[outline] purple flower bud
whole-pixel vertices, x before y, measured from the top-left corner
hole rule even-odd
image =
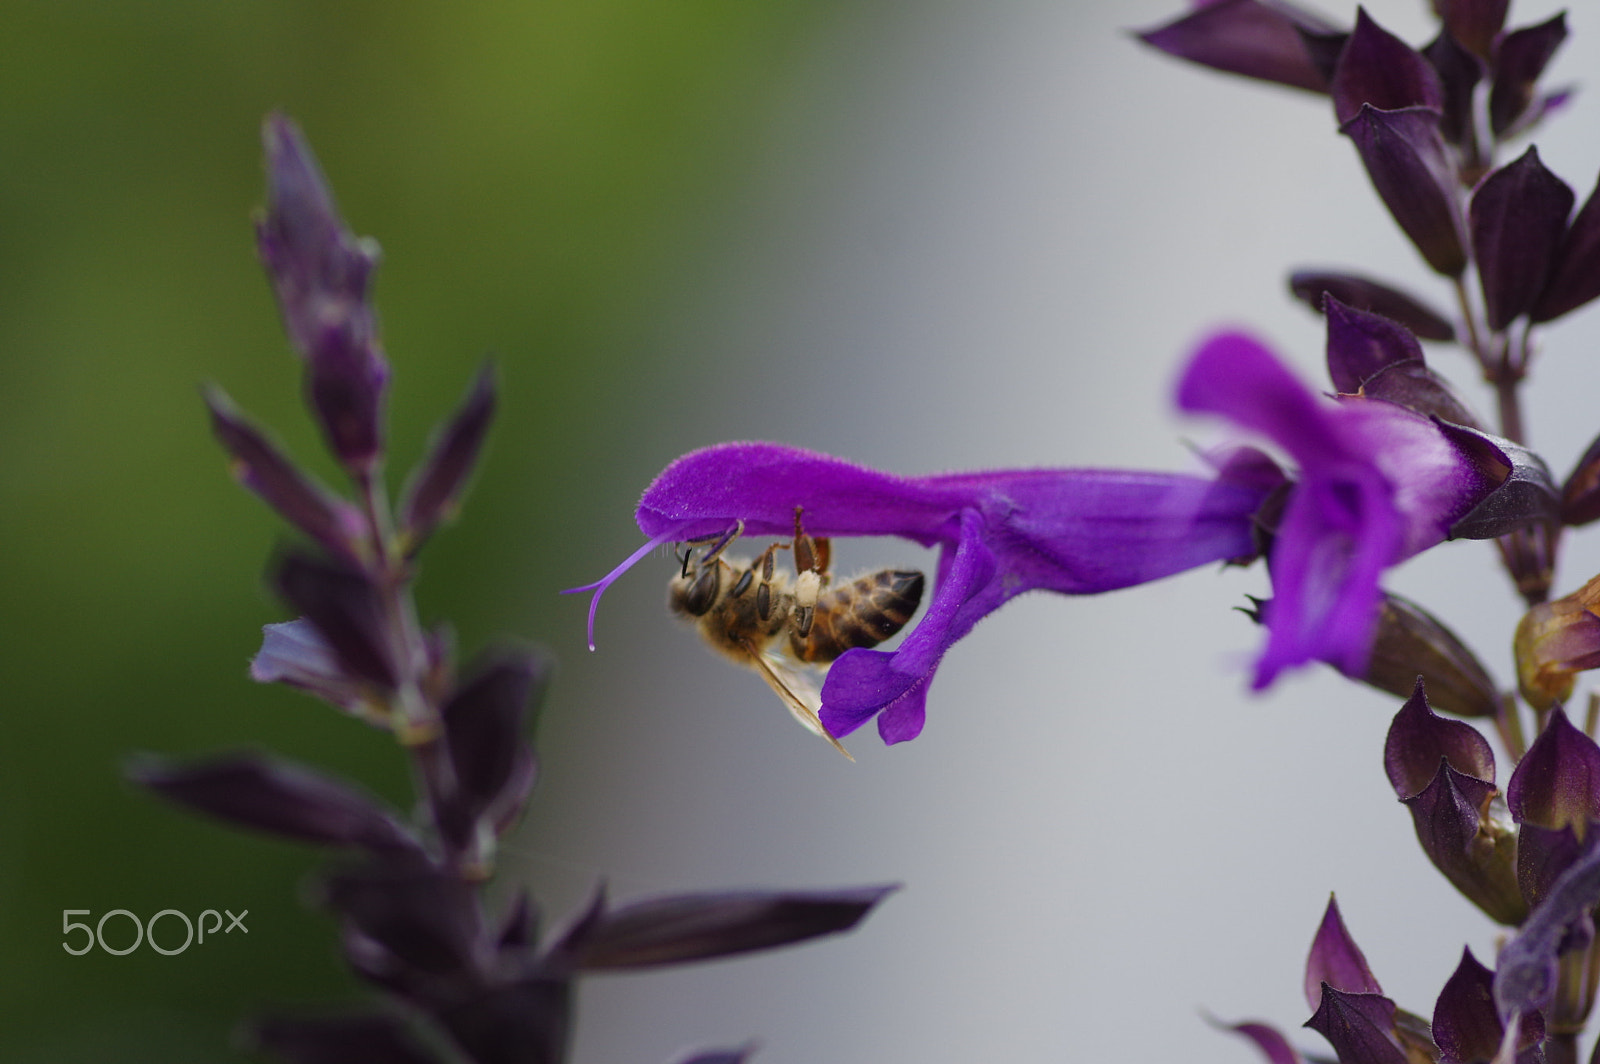
[[[257,228],[259,252],[275,286],[286,332],[307,363],[307,393],[332,450],[349,471],[360,476],[370,473],[381,455],[383,401],[389,370],[377,341],[376,323],[367,292],[379,256],[375,243],[357,240],[345,227],[317,163],[298,128],[282,115],[269,116],[263,130],[269,185],[269,205]]]
[[[825,892],[763,892],[688,894],[645,900],[607,911],[602,902],[562,937],[552,953],[567,956],[573,968],[587,971],[642,968],[716,958],[790,944],[851,929],[895,887],[889,886]]]
[[[1363,103],[1357,113],[1342,125],[1340,131],[1353,140],[1376,191],[1400,227],[1435,271],[1450,277],[1459,276],[1466,266],[1464,227],[1454,189],[1455,179],[1439,129],[1440,113],[1435,109],[1420,106],[1384,111]]]
[[[1520,692],[1532,707],[1542,711],[1570,697],[1576,672],[1600,667],[1600,614],[1600,577],[1596,577],[1577,591],[1561,599],[1536,605],[1525,614],[1518,624],[1513,643]]]
[[[1344,925],[1334,897],[1331,896],[1308,955],[1304,980],[1304,992],[1309,1007],[1316,1011],[1321,1001],[1324,986],[1355,994],[1381,994],[1382,990],[1358,947]]]
[[[1330,89],[1338,122],[1343,125],[1355,118],[1366,105],[1380,111],[1396,111],[1409,108],[1426,108],[1441,114],[1444,104],[1444,91],[1436,71],[1423,56],[1377,24],[1359,7],[1355,26],[1341,53]]]
[[[264,434],[241,416],[221,389],[207,388],[203,395],[212,417],[213,431],[229,454],[234,478],[257,495],[285,519],[335,555],[357,565],[363,557],[367,531],[364,519],[355,507],[326,490],[284,456]]]
[[[1517,834],[1495,817],[1496,787],[1490,782],[1462,773],[1441,758],[1433,780],[1424,790],[1402,800],[1411,813],[1419,843],[1427,857],[1464,896],[1495,921],[1513,927],[1526,916],[1527,908],[1517,875]]]
[[[269,1053],[289,1064],[348,1064],[352,1061],[361,1061],[365,1064],[440,1064],[441,1059],[422,1045],[398,1017],[380,1014],[321,1017],[276,1017],[251,1023],[245,1033],[247,1048],[254,1052]]]
[[[1332,296],[1348,307],[1378,315],[1398,323],[1422,340],[1451,341],[1456,337],[1454,327],[1449,320],[1414,297],[1391,286],[1359,275],[1336,272],[1302,270],[1291,274],[1289,283],[1292,293],[1320,313],[1324,310],[1324,297]]]
[[[1302,34],[1324,35],[1337,32],[1337,27],[1306,10],[1289,3],[1268,3],[1257,0],[1219,0],[1197,7],[1194,11],[1164,26],[1137,34],[1144,42],[1171,55],[1223,71],[1315,92],[1327,92],[1327,77],[1315,61]]]
[[[1435,7],[1449,36],[1464,48],[1487,61],[1491,55],[1495,39],[1503,28],[1510,0],[1437,0]]]
[[[1543,290],[1535,303],[1530,318],[1535,323],[1551,320],[1591,301],[1600,293],[1600,181],[1572,220],[1562,239]]]
[[[249,753],[180,768],[153,759],[130,766],[128,777],[169,800],[235,824],[305,842],[362,849],[378,854],[420,854],[420,845],[389,811],[347,784],[298,765]]]
[[[1564,11],[1542,23],[1514,30],[1501,39],[1495,56],[1492,85],[1488,103],[1491,129],[1495,137],[1503,139],[1529,114],[1535,98],[1537,81],[1567,34]]]
[[[290,553],[283,556],[276,565],[272,580],[283,599],[307,618],[330,649],[348,678],[365,681],[387,690],[396,687],[397,671],[389,644],[386,616],[378,591],[363,572],[301,554]]]
[[[476,378],[467,396],[448,422],[438,430],[430,444],[428,455],[413,472],[403,492],[400,510],[401,528],[408,554],[414,552],[438,525],[454,517],[467,480],[474,468],[494,410],[495,392],[493,367],[486,365]]]
[[[1472,198],[1470,212],[1473,247],[1485,303],[1487,321],[1491,329],[1503,330],[1518,316],[1529,311],[1542,290],[1557,253],[1575,197],[1571,189],[1541,164],[1536,148],[1530,147],[1519,159],[1493,172],[1480,184]]]
[[[1440,1064],[1474,1064],[1495,1059],[1504,1038],[1504,1027],[1496,1011],[1492,997],[1494,973],[1477,961],[1469,948],[1464,948],[1458,967],[1446,983],[1438,997],[1433,1015],[1432,1036],[1441,1053]],[[1525,1051],[1536,1047],[1545,1034],[1542,1017],[1535,1013],[1520,1026],[1519,1047]],[[1519,1064],[1532,1064],[1531,1060],[1526,1061],[1519,1055]]]
[[[1385,591],[1372,652],[1366,671],[1360,678],[1370,686],[1400,697],[1412,697],[1417,682],[1425,681],[1432,696],[1431,702],[1442,711],[1462,716],[1493,717],[1500,707],[1499,690],[1477,657],[1454,632],[1421,606]]]
[[[1435,779],[1441,759],[1451,765],[1456,771],[1493,785],[1495,766],[1492,747],[1476,729],[1462,722],[1443,719],[1434,713],[1424,690],[1423,680],[1419,676],[1412,695],[1393,718],[1385,743],[1385,768],[1397,796],[1403,800],[1419,794]]]
[[[1411,1064],[1395,1035],[1396,1011],[1393,1001],[1375,993],[1348,993],[1329,986],[1323,986],[1317,1011],[1305,1025],[1323,1035],[1334,1048],[1340,1064]]]

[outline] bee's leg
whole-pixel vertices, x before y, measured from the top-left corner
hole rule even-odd
[[[808,636],[812,627],[816,602],[826,581],[825,572],[832,553],[827,539],[816,540],[804,533],[802,525],[802,507],[796,506],[794,514],[794,537],[793,542],[794,558],[797,575],[794,592],[795,603],[794,624],[796,633],[802,640]]]
[[[772,603],[771,585],[775,575],[774,553],[783,546],[780,544],[771,544],[751,566],[749,570],[739,582],[739,593],[749,585],[749,581],[759,572],[760,576],[756,600],[758,617],[764,622],[771,617]]]

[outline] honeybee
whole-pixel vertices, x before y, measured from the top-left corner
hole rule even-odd
[[[680,559],[681,571],[669,584],[668,605],[674,614],[693,622],[709,647],[755,670],[781,699],[795,719],[853,761],[847,750],[820,721],[820,690],[803,668],[808,665],[825,667],[852,647],[873,647],[900,631],[918,608],[924,588],[924,574],[914,570],[882,570],[830,589],[830,543],[804,534],[801,521],[802,508],[796,506],[794,537],[790,544],[773,543],[752,563],[722,556],[727,547],[743,533],[742,521],[719,539],[688,544]],[[774,561],[779,550],[791,550],[795,569],[793,581]]]

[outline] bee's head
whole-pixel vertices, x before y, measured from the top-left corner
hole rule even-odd
[[[712,609],[720,595],[724,562],[715,559],[691,568],[686,562],[680,573],[669,582],[669,608],[676,614],[694,617],[702,617]]]

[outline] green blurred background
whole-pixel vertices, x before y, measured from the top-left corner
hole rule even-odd
[[[426,617],[452,619],[468,654],[498,633],[545,639],[569,661],[582,647],[572,604],[554,591],[599,573],[636,542],[624,506],[663,459],[632,448],[677,420],[706,367],[693,350],[662,351],[657,327],[686,294],[715,213],[738,194],[777,83],[836,5],[780,2],[255,3],[165,0],[98,4],[0,3],[0,506],[6,675],[0,762],[0,1059],[70,1062],[219,1060],[238,1018],[267,1003],[323,1002],[360,996],[336,959],[329,922],[296,899],[316,854],[218,828],[157,805],[119,780],[119,765],[132,750],[184,754],[257,745],[343,772],[398,801],[410,793],[401,757],[384,738],[291,691],[253,687],[244,674],[261,625],[285,616],[262,590],[262,568],[282,526],[230,480],[206,424],[196,386],[214,380],[301,459],[333,476],[298,400],[299,379],[253,250],[250,213],[263,200],[258,128],[265,112],[281,108],[302,124],[355,231],[377,237],[386,255],[375,289],[394,371],[391,474],[396,480],[488,353],[500,366],[503,411],[464,518],[425,552],[420,599]],[[60,947],[63,908],[152,914],[159,910],[248,909],[249,936],[219,936],[180,955],[68,956]]]

